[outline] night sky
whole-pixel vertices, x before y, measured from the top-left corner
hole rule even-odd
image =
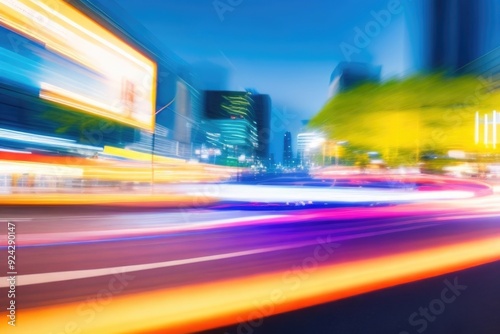
[[[217,83],[212,79],[205,88],[240,90],[251,88],[271,96],[273,104],[272,132],[276,145],[270,149],[281,160],[284,131],[289,130],[295,140],[302,120],[309,118],[318,112],[326,101],[331,72],[341,60],[368,61],[375,65],[382,65],[382,77],[400,76],[411,72],[412,67],[406,21],[410,11],[408,0],[403,0],[393,13],[386,10],[399,0],[353,0],[349,1],[325,0],[295,0],[274,2],[263,0],[188,0],[119,0],[119,4],[135,19],[153,33],[166,49],[172,51],[190,64],[211,63],[223,68],[228,75]],[[372,36],[356,44],[357,29],[364,30],[372,27]],[[385,10],[389,15],[381,18],[383,24],[375,23],[375,15]]]

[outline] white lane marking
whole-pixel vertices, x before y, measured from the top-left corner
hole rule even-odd
[[[31,221],[34,219],[32,218],[19,218],[11,217],[13,218],[5,217],[0,217],[0,222],[12,222],[27,221]]]
[[[171,267],[232,258],[298,248],[313,245],[321,245],[319,240],[309,241],[277,246],[260,248],[249,250],[227,253],[184,259],[167,261],[147,264],[143,264],[106,268],[69,271],[22,275],[17,275],[16,286],[22,286],[38,284],[59,282],[68,280],[81,279],[131,272]],[[335,242],[359,238],[388,234],[396,232],[426,228],[435,225],[433,224],[421,225],[374,232],[360,233],[359,234],[330,238],[327,242]],[[8,287],[7,277],[0,277],[0,288]]]

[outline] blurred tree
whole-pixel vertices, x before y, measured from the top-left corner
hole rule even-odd
[[[439,74],[414,76],[400,81],[392,80],[381,84],[369,83],[339,94],[329,101],[309,123],[310,127],[319,129],[332,139],[349,141],[352,146],[380,152],[387,165],[411,165],[417,163],[422,152],[455,149],[470,151],[475,149],[474,136],[475,111],[489,113],[500,100],[499,94],[491,91],[491,84],[479,78],[471,76],[449,77]]]

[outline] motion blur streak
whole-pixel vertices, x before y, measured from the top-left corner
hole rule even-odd
[[[29,204],[45,205],[58,204],[106,204],[115,203],[161,204],[161,198],[166,204],[178,202],[179,206],[196,206],[196,198],[200,197],[199,189],[192,194],[175,193],[161,185],[176,183],[215,182],[228,179],[236,173],[235,168],[220,166],[213,166],[197,163],[190,163],[181,159],[154,156],[150,154],[106,147],[104,152],[111,157],[99,159],[63,156],[54,156],[7,151],[1,152],[0,159],[2,166],[0,177],[4,177],[4,181],[0,188],[0,199],[4,205]],[[205,204],[212,202],[211,196],[202,195]],[[155,160],[154,173],[150,163]],[[126,156],[126,161],[114,157]],[[152,183],[160,186],[152,188]],[[90,192],[94,196],[87,196]],[[68,193],[73,195],[68,198]]]
[[[317,242],[311,241],[309,242],[297,243],[289,245],[263,248],[244,251],[206,256],[201,257],[155,263],[146,264],[131,266],[80,271],[62,272],[58,272],[18,276],[18,286],[47,283],[68,280],[93,277],[111,275],[117,272],[130,272],[160,268],[171,267],[189,264],[241,257],[264,253],[275,252],[281,250],[292,249],[314,244]],[[8,287],[7,281],[7,277],[2,277],[0,287]]]
[[[71,194],[71,197],[66,194],[38,194],[34,197],[23,194],[14,194],[5,197],[1,196],[3,205],[95,205],[112,205],[116,206],[125,205],[133,205],[137,207],[146,206],[177,207],[193,207],[194,197],[187,195],[134,193],[135,194],[106,193],[104,194],[93,194],[90,196],[87,194]],[[206,198],[204,203],[209,203],[213,200]]]
[[[324,201],[361,202],[373,201],[375,198],[380,201],[396,201],[394,202],[440,199],[462,199],[474,197],[474,193],[467,191],[456,191],[422,192],[394,191],[367,189],[345,189],[339,187],[339,189],[324,189],[312,187],[274,186],[253,186],[231,185],[224,188],[226,191],[219,196],[223,199],[228,200],[253,201],[257,202],[261,201],[280,202],[294,201],[319,202]]]
[[[42,70],[38,73],[24,65],[17,72],[25,72],[40,90],[41,98],[79,109],[95,115],[118,120],[129,125],[153,131],[155,124],[154,114],[156,94],[156,63],[149,59],[91,19],[61,0],[42,1],[18,0],[10,0],[0,3],[0,23],[24,36],[28,36],[46,47],[41,58],[42,63],[36,65]],[[18,73],[8,75],[24,84],[34,84],[19,77]],[[59,54],[73,63],[70,67],[67,62],[52,55]],[[64,68],[64,76],[55,75],[60,67]],[[123,86],[127,87],[127,94],[123,93]],[[88,72],[81,71],[80,66],[85,68]]]
[[[224,227],[237,226],[243,226],[260,221],[263,223],[269,223],[287,219],[286,221],[292,221],[292,215],[264,215],[262,216],[255,216],[235,218],[223,219],[209,221],[195,222],[187,222],[180,225],[175,225],[156,228],[147,228],[143,227],[115,230],[110,230],[67,232],[35,234],[27,234],[23,235],[23,245],[35,246],[36,245],[41,246],[47,244],[56,244],[56,243],[93,241],[106,239],[114,237],[134,237],[173,232],[184,232]],[[0,241],[0,245],[6,246],[2,241]],[[16,222],[20,219],[16,217]],[[4,282],[0,282],[1,287]]]
[[[90,333],[137,333],[156,330],[169,333],[192,332],[238,322],[260,318],[262,314],[268,315],[275,314],[350,296],[446,273],[477,265],[500,260],[500,237],[485,239],[436,247],[410,252],[321,267],[308,273],[307,277],[297,280],[295,286],[290,287],[284,279],[284,272],[279,272],[194,285],[124,296],[117,296],[91,321],[79,323],[82,331]],[[41,308],[21,310],[20,316],[23,320],[23,330],[27,333],[46,333],[53,330],[53,325],[62,321],[74,325],[78,323],[76,314],[81,304],[75,303]],[[280,291],[280,298],[272,297]]]

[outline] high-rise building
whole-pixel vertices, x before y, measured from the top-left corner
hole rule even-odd
[[[292,150],[292,142],[291,133],[287,131],[284,135],[283,159],[283,165],[286,167],[290,167],[292,164],[293,157]]]
[[[480,74],[486,70],[490,69],[495,61],[494,57],[487,57],[493,52],[497,52],[500,44],[500,20],[498,20],[498,12],[500,12],[500,3],[496,0],[422,0],[411,4],[412,15],[409,15],[410,31],[414,53],[415,62],[420,69],[428,71],[446,71],[451,74],[471,73]],[[496,67],[500,61],[496,59]]]
[[[380,66],[373,66],[367,63],[353,62],[340,62],[332,73],[330,79],[330,83],[328,97],[331,98],[340,92],[348,90],[367,82],[380,82],[381,68]]]
[[[269,157],[270,135],[271,137],[270,124],[271,102],[269,95],[257,93],[254,89],[245,91],[205,91],[205,121],[207,130],[206,133],[206,140],[209,145],[224,148],[227,156],[232,158],[239,157],[243,154],[248,158],[267,164]]]
[[[270,122],[271,106],[271,99],[269,95],[252,92],[252,101],[254,102],[253,106],[255,114],[256,120],[258,143],[257,147],[256,154],[260,161],[264,162],[269,159],[270,144],[271,134]]]
[[[248,159],[255,159],[258,145],[257,122],[254,107],[254,103],[252,94],[248,92],[228,91],[205,91],[205,113],[206,121],[214,132],[210,135],[217,138],[219,148],[223,151],[225,156],[231,160],[244,156]]]

